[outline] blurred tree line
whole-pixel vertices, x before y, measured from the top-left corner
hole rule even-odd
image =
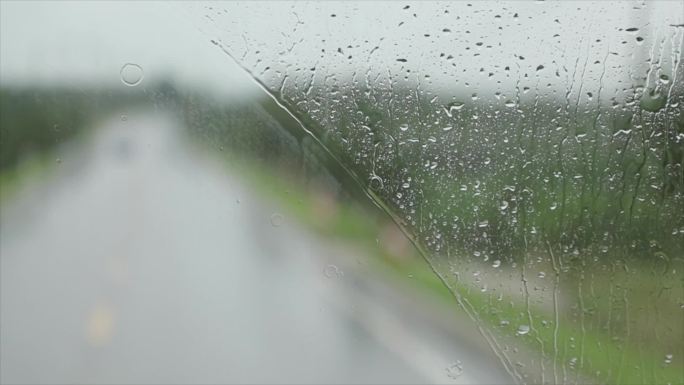
[[[407,87],[388,89],[352,86],[340,88],[331,96],[315,86],[306,100],[282,100],[294,115],[294,119],[266,96],[227,101],[190,91],[180,93],[169,81],[149,86],[145,92],[60,89],[0,89],[0,170],[15,166],[27,154],[44,152],[83,130],[94,117],[113,112],[126,105],[149,103],[181,113],[189,129],[220,149],[280,165],[284,172],[310,167],[328,170],[353,195],[369,194],[435,253],[461,249],[475,250],[504,259],[515,259],[523,247],[552,243],[569,252],[592,249],[591,255],[602,255],[601,250],[623,248],[630,254],[649,255],[656,253],[679,256],[684,246],[684,173],[681,162],[684,146],[684,115],[680,109],[682,94],[674,94],[669,102],[652,112],[638,104],[606,106],[600,104],[569,106],[558,100],[539,98],[510,107],[494,102],[466,100],[442,104],[434,95]],[[299,122],[314,135],[308,135]]]

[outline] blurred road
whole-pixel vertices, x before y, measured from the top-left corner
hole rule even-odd
[[[406,287],[378,278],[363,263],[363,257],[348,247],[320,238],[280,213],[276,204],[259,200],[256,194],[219,164],[192,151],[184,142],[173,119],[143,114],[125,121],[107,121],[82,145],[68,149],[50,177],[30,183],[10,202],[4,202],[0,216],[0,382],[5,383],[390,383],[506,383],[511,381],[493,355],[484,347],[473,325],[459,317],[457,309],[445,309]]]

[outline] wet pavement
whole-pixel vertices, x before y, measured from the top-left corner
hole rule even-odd
[[[0,379],[2,383],[505,383],[512,382],[477,333],[477,328],[456,309],[449,309],[363,265],[364,256],[352,248],[318,236],[287,216],[274,202],[265,201],[223,165],[190,150],[173,118],[143,114],[123,122],[117,119],[106,122],[89,137],[66,151],[49,175],[27,183],[16,197],[2,202],[0,241]]]

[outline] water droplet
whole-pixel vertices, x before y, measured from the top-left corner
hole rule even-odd
[[[61,164],[62,162],[61,158],[56,158],[56,163]]]
[[[651,112],[657,112],[664,108],[667,104],[667,95],[663,93],[654,90],[648,91],[650,92],[645,92],[641,98],[640,103],[640,107],[645,110]]]
[[[669,76],[665,74],[661,74],[660,77],[660,81],[664,84],[668,84],[670,81]]]
[[[501,263],[501,261],[499,260],[494,260],[492,264],[492,267],[496,268],[500,267]]]
[[[516,103],[510,100],[508,100],[503,104],[507,107],[511,108],[516,106]]]
[[[530,329],[529,325],[520,325],[517,330],[516,333],[518,335],[525,335],[529,333]]]
[[[541,279],[545,278],[546,274],[545,272],[541,271],[537,274],[537,277]]]
[[[502,211],[506,210],[509,206],[509,205],[508,201],[502,201],[500,207],[499,207],[501,211]]]
[[[444,107],[444,110],[448,117],[453,117],[453,114],[457,111],[463,108],[464,104],[463,102],[455,101],[450,103]]]
[[[343,272],[335,265],[331,264],[325,267],[323,271],[324,275],[329,278],[339,278],[343,276]]]
[[[122,114],[120,118],[122,122],[123,120],[124,122],[128,120],[128,116],[124,114]]]
[[[407,131],[409,127],[408,124],[404,124],[406,123],[399,125],[399,129],[402,131]]]
[[[272,226],[277,227],[281,226],[283,224],[284,220],[284,218],[282,214],[278,213],[273,213],[270,218],[270,223],[271,221]]]
[[[371,189],[376,191],[382,189],[384,185],[382,178],[376,175],[372,175],[369,182],[369,186]]]
[[[446,368],[447,376],[452,379],[457,379],[463,372],[463,366],[460,360],[457,360]]]
[[[125,85],[130,86],[136,86],[141,83],[144,77],[144,73],[142,67],[136,64],[132,63],[127,63],[122,66],[120,72],[121,80]]]
[[[672,363],[673,355],[671,354],[666,354],[665,357],[664,363],[669,365],[670,364]]]

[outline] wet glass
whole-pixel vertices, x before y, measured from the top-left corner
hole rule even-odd
[[[165,383],[179,382],[532,383],[680,383],[684,381],[684,147],[683,84],[684,5],[677,1],[631,2],[274,2],[168,3],[2,2],[0,164],[2,382]]]

